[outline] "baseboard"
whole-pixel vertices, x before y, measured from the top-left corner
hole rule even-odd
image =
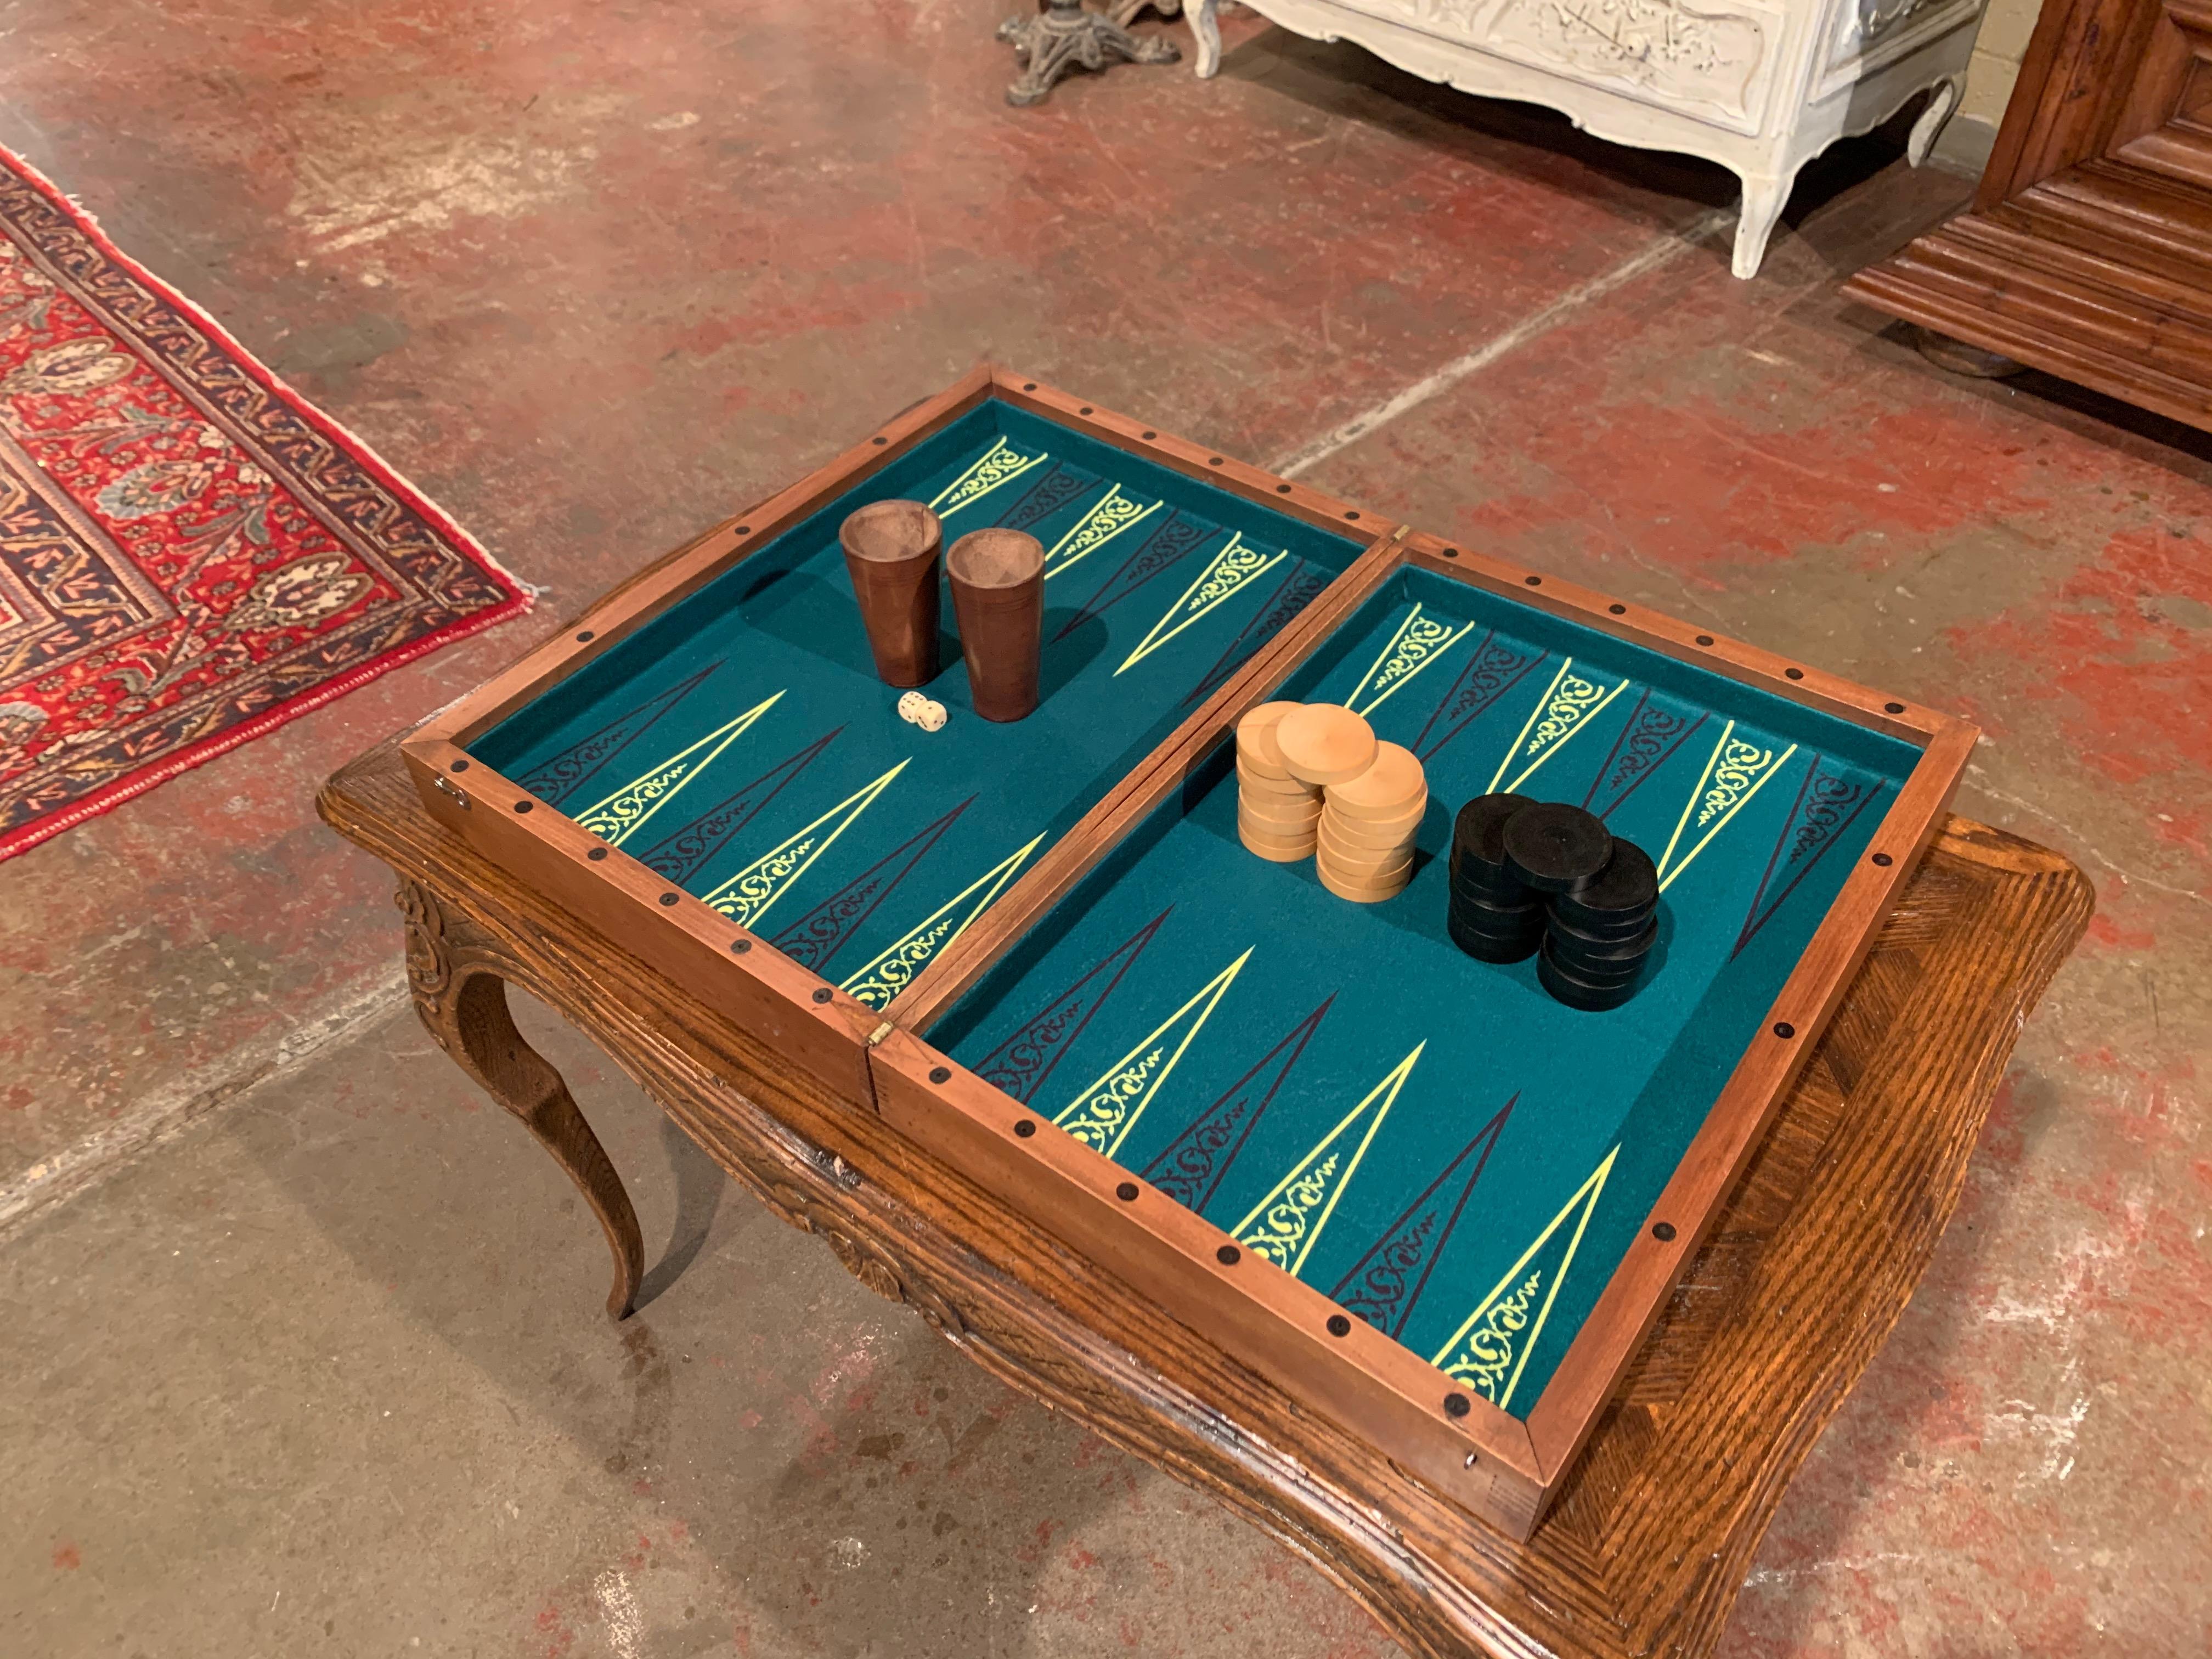
[[[1948,121],[1936,140],[1929,158],[1931,163],[1948,170],[1978,178],[1986,167],[1995,143],[1998,128],[1994,124],[1970,116],[1956,115]]]

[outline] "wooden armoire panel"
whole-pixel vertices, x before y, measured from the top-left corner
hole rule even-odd
[[[1969,211],[1852,279],[1844,291],[1892,314],[2204,428],[2212,430],[2212,0],[2050,0],[2039,21],[1987,170]]]

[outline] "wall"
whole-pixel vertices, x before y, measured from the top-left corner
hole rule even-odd
[[[2001,120],[2040,8],[2040,0],[1990,0],[1970,64],[1968,84],[1960,112],[1967,119],[1994,128]]]

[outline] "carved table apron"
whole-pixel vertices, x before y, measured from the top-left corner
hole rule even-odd
[[[948,1341],[1002,1380],[1227,1504],[1307,1558],[1417,1655],[1703,1655],[1713,1645],[1785,1484],[1900,1314],[1957,1200],[1968,1158],[2021,1021],[2087,923],[2092,890],[2078,870],[2054,853],[1954,817],[1911,881],[1819,1048],[1546,1519],[1523,1545],[1474,1520],[911,1146],[875,1118],[832,1102],[740,1029],[486,860],[428,817],[389,743],[335,775],[318,802],[325,821],[396,870],[415,1006],[441,1046],[553,1153],[600,1218],[616,1259],[611,1313],[628,1313],[643,1269],[641,1233],[622,1182],[557,1073],[521,1040],[507,1012],[505,986],[520,985],[590,1035],[731,1175],[786,1220],[823,1238],[863,1284],[915,1307]]]
[[[1699,155],[1738,173],[1743,191],[1731,267],[1739,278],[1754,276],[1800,167],[1839,138],[1870,131],[1923,90],[1935,93],[1911,132],[1908,159],[1918,167],[1961,96],[1983,0],[1246,0],[1269,21],[1312,39],[1352,40],[1408,72],[1477,94],[1535,102],[1566,112],[1576,125],[1613,143]],[[1215,0],[1191,0],[1199,76],[1214,76],[1222,58]]]

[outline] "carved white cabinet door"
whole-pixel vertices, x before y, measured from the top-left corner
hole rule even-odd
[[[1579,126],[1615,143],[1699,155],[1731,168],[1743,181],[1732,267],[1739,278],[1754,276],[1800,167],[1838,139],[1877,127],[1920,92],[1935,90],[1910,135],[1909,160],[1919,166],[1960,98],[1984,0],[1246,0],[1270,21],[1313,39],[1353,41],[1406,70],[1473,94],[1540,103],[1563,111]],[[1215,0],[1193,0],[1188,8],[1198,47],[1197,74],[1211,77],[1221,61]]]

